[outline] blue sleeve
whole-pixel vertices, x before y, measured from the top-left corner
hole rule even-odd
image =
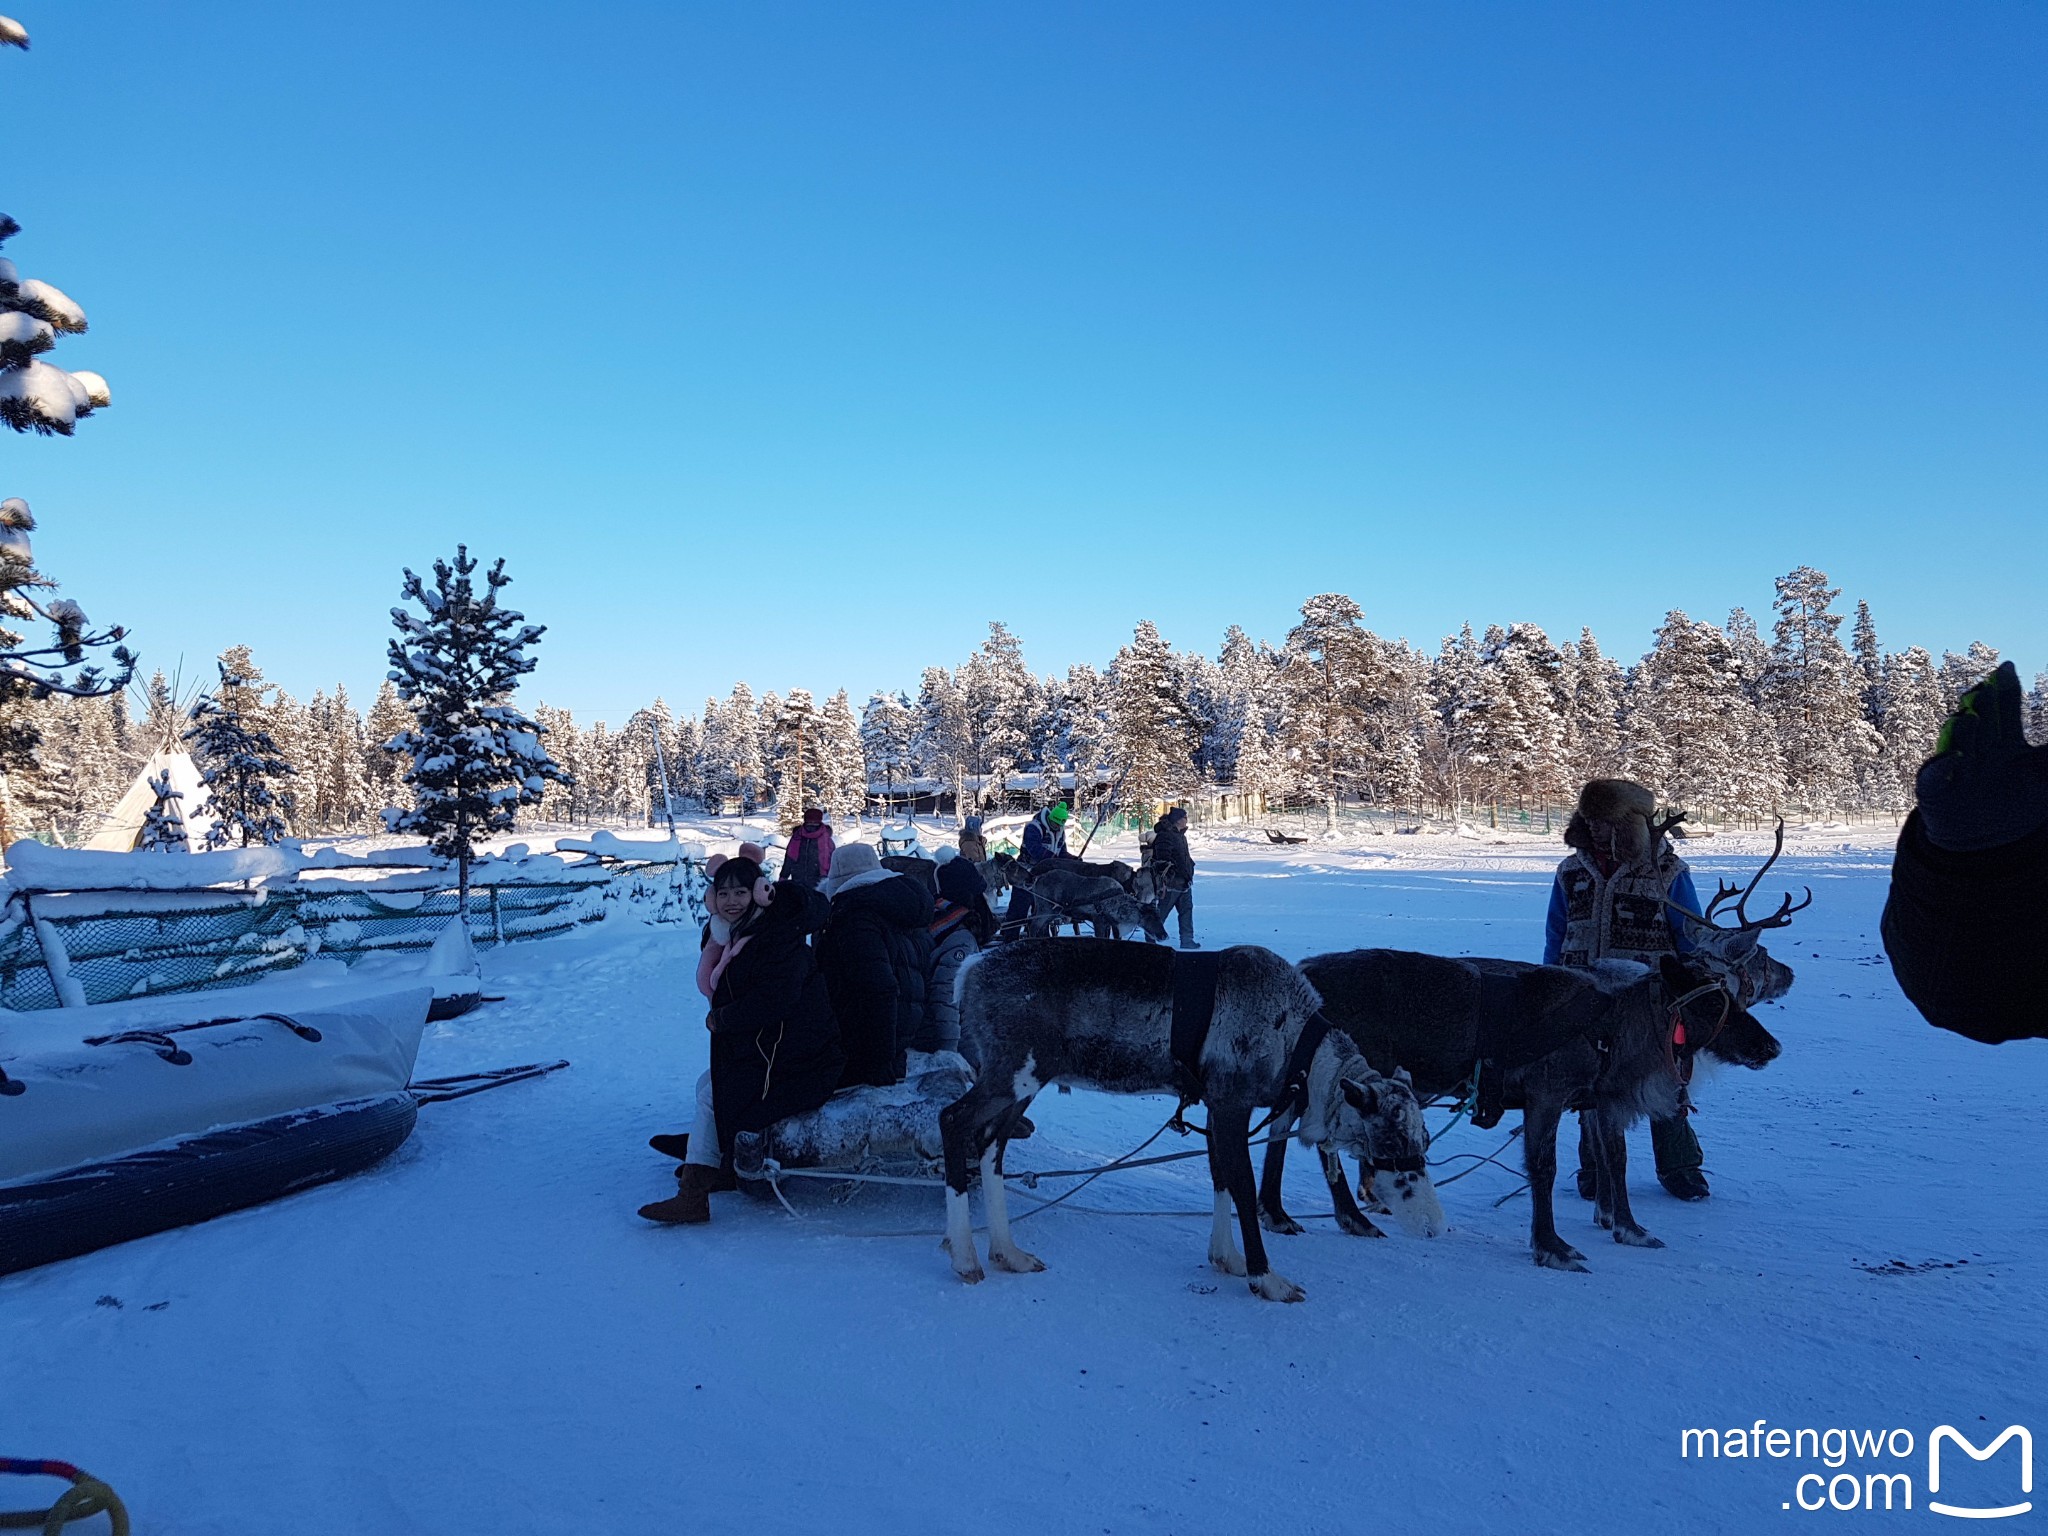
[[[1681,955],[1693,953],[1697,946],[1691,931],[1692,927],[1677,908],[1698,916],[1701,905],[1689,870],[1681,869],[1671,887],[1667,914],[1675,952]]]
[[[1557,965],[1561,953],[1567,925],[1567,910],[1565,892],[1561,881],[1554,879],[1547,916],[1543,963],[1547,965]]]

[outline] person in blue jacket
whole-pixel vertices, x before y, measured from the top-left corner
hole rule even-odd
[[[1698,913],[1700,905],[1689,869],[1661,832],[1652,833],[1657,800],[1651,790],[1626,779],[1599,779],[1585,784],[1563,840],[1573,851],[1557,866],[1546,925],[1544,964],[1586,967],[1599,960],[1624,959],[1655,966],[1663,954],[1690,954],[1695,947],[1684,913]],[[1706,1199],[1710,1192],[1702,1170],[1703,1154],[1683,1108],[1675,1118],[1651,1120],[1651,1135],[1659,1181],[1675,1197],[1686,1200]],[[1581,1117],[1579,1187],[1582,1197],[1592,1198],[1594,1157],[1589,1128]]]
[[[1022,836],[1021,861],[1028,867],[1034,867],[1052,860],[1066,857],[1065,832],[1071,809],[1062,800],[1044,808],[1026,826]]]

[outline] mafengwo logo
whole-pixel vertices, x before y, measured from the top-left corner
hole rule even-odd
[[[2030,1499],[1997,1507],[1955,1506],[1933,1499],[1941,1489],[1942,1457],[1944,1445],[1954,1446],[1976,1462],[1988,1461],[2009,1443],[2017,1439],[2019,1446],[2019,1491],[2029,1496],[2032,1491],[2032,1445],[2030,1431],[2022,1425],[2011,1425],[1987,1446],[1980,1449],[1951,1425],[1938,1425],[1929,1437],[1928,1509],[1934,1513],[1965,1518],[1987,1519],[2012,1517],[2028,1513],[2033,1507]]]
[[[2012,1423],[1981,1446],[1949,1423],[1937,1426],[1926,1438],[1926,1481],[1923,1499],[1916,1500],[1913,1468],[1920,1442],[1910,1429],[1783,1428],[1758,1420],[1749,1428],[1683,1430],[1680,1457],[1689,1460],[1766,1460],[1818,1462],[1820,1469],[1800,1471],[1779,1507],[1809,1512],[1919,1512],[1971,1520],[2007,1519],[2032,1513],[2033,1459],[2030,1429]]]

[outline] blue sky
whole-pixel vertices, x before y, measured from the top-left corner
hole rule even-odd
[[[549,629],[533,694],[613,721],[658,692],[689,707],[743,675],[758,688],[913,685],[922,663],[959,660],[1000,617],[1041,672],[1108,658],[1143,616],[1179,645],[1214,649],[1229,622],[1278,641],[1306,594],[1349,591],[1377,630],[1431,646],[1458,622],[1527,619],[1637,655],[1666,610],[1767,609],[1773,576],[1804,561],[1872,603],[1887,644],[2000,644],[2029,671],[2048,663],[2048,119],[2048,10],[2032,5],[493,5],[17,4],[36,48],[0,59],[13,136],[4,206],[27,226],[7,254],[85,304],[94,326],[52,359],[107,374],[116,404],[68,440],[5,441],[5,492],[31,498],[41,561],[95,617],[130,623],[148,662],[197,670],[238,639],[292,690],[374,688],[400,574],[463,541],[508,561],[521,607]]]

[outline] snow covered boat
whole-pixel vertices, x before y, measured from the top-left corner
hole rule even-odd
[[[0,1015],[0,1275],[242,1208],[368,1167],[400,1145],[413,1129],[417,1106],[407,1087],[435,988],[418,982],[401,987],[352,980],[324,987],[266,985],[213,994]]]

